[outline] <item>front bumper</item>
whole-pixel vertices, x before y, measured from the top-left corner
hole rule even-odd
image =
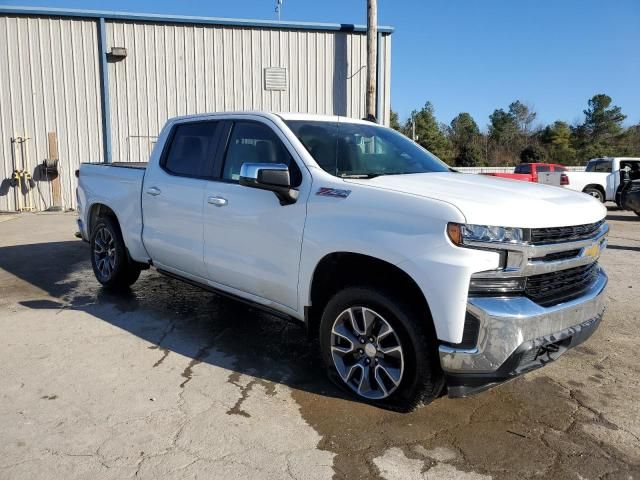
[[[468,299],[468,311],[479,320],[480,326],[476,348],[462,349],[444,345],[439,346],[440,362],[446,376],[449,396],[456,397],[473,394],[509,380],[521,374],[543,366],[556,359],[567,350],[585,341],[598,327],[605,308],[605,292],[608,279],[605,273],[600,269],[597,279],[583,295],[573,300],[549,307],[542,307],[526,297],[477,297]]]

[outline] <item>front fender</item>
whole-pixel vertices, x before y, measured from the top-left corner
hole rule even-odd
[[[322,259],[331,253],[346,252],[367,255],[397,266],[411,277],[422,291],[430,308],[437,334],[440,340],[458,343],[462,338],[469,280],[472,273],[498,267],[499,258],[498,253],[458,248],[451,243],[446,234],[447,222],[465,223],[465,219],[461,212],[449,203],[413,195],[349,184],[350,192],[347,198],[336,198],[312,194],[309,200],[308,213],[303,242],[299,279],[299,305],[307,306],[311,305],[311,289],[314,271]],[[345,189],[344,185],[334,187]]]

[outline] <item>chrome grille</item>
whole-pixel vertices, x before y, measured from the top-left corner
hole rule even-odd
[[[577,257],[580,253],[582,249],[575,249],[571,250],[563,251],[547,254],[541,257],[536,257],[532,259],[536,261],[548,262],[567,259]]]
[[[540,228],[532,229],[530,240],[532,244],[550,243],[576,241],[589,238],[597,232],[603,224],[604,220],[590,224],[562,227]]]
[[[587,265],[528,277],[525,289],[526,296],[542,306],[548,306],[557,304],[561,302],[570,300],[577,297],[590,287],[597,278],[599,273],[599,264],[597,262]]]

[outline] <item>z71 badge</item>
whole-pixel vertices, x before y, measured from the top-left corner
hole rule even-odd
[[[321,187],[316,193],[316,195],[332,197],[341,198],[346,198],[351,194],[351,190],[334,189],[334,188]]]

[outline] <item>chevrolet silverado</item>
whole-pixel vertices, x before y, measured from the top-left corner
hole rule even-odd
[[[594,198],[560,188],[456,172],[426,150],[395,131],[373,123],[340,117],[254,112],[199,114],[168,120],[147,163],[81,164],[78,176],[79,230],[90,246],[91,263],[97,280],[107,288],[129,288],[149,266],[164,274],[246,302],[280,316],[303,322],[309,333],[318,339],[328,376],[360,400],[404,412],[446,393],[453,398],[479,392],[549,363],[569,349],[585,341],[599,325],[604,310],[607,276],[597,262],[608,233],[604,206]]]

